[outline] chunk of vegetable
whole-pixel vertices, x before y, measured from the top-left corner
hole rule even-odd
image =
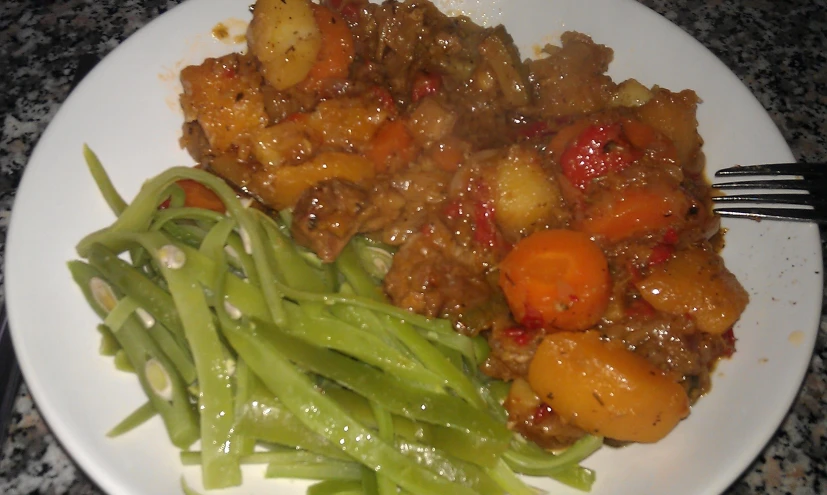
[[[508,155],[496,165],[495,171],[493,196],[496,215],[496,222],[507,238],[518,238],[521,233],[530,232],[534,226],[543,224],[549,220],[563,214],[564,205],[557,184],[541,166],[539,155],[533,150],[515,146],[510,149]]]
[[[560,164],[564,175],[575,186],[583,190],[595,179],[626,168],[642,155],[638,150],[634,149],[622,134],[622,126],[618,123],[601,125],[593,125],[585,128],[575,140],[563,152],[560,159]]]
[[[676,315],[689,315],[693,318],[701,331],[713,334],[721,334],[727,331],[738,319],[748,303],[749,296],[732,273],[725,267],[721,258],[713,252],[698,247],[676,252],[672,258],[651,268],[650,274],[635,284],[643,298],[656,309]]]
[[[348,76],[349,68],[354,58],[355,51],[353,36],[347,24],[340,13],[325,6],[312,4],[313,14],[321,35],[321,44],[318,55],[305,80],[300,83],[301,90],[317,90],[321,88],[325,81],[332,79],[343,79]]]
[[[322,142],[327,145],[348,149],[365,146],[369,143],[389,115],[388,111],[378,106],[374,103],[370,104],[358,98],[337,98],[323,101],[317,106],[315,111],[310,114],[306,121],[307,131],[314,140]]]
[[[582,218],[573,223],[573,228],[593,236],[599,236],[610,242],[614,242],[643,233],[671,227],[678,227],[684,222],[690,206],[690,200],[678,186],[673,187],[666,184],[656,184],[645,187],[624,189],[607,193],[588,206]]]
[[[500,264],[499,283],[505,294],[512,312],[517,320],[527,327],[549,326],[566,330],[584,330],[590,328],[600,320],[608,305],[610,289],[610,279],[606,257],[600,248],[585,234],[569,230],[541,230],[520,241]]]
[[[622,344],[603,340],[597,331],[581,332],[560,332],[547,335],[541,343],[530,365],[528,379],[532,387],[550,407],[564,419],[591,433],[623,441],[654,442],[666,436],[689,412],[689,399],[681,386],[643,358],[626,349]]]
[[[322,44],[322,34],[316,22],[311,2],[307,0],[257,0],[254,7],[255,13],[247,31],[247,40],[250,51],[261,63],[261,70],[267,80],[275,89],[282,90],[295,85],[307,77],[317,60]]]
[[[251,148],[251,134],[265,127],[268,121],[264,103],[264,98],[260,90],[262,79],[256,68],[255,60],[249,56],[231,54],[223,57],[206,59],[201,65],[193,65],[182,69],[180,77],[183,89],[180,100],[187,122],[196,121],[200,125],[213,153],[220,153],[233,149],[239,157],[246,158]]]
[[[280,166],[286,163],[299,161],[309,156],[313,151],[314,147],[306,132],[305,123],[295,120],[286,120],[265,128],[254,134],[253,152],[257,161],[262,164],[272,166]]]
[[[400,120],[387,121],[379,129],[364,154],[374,163],[377,171],[383,171],[406,165],[416,156],[416,149],[411,135],[404,123]]]
[[[291,207],[295,204],[302,192],[312,186],[324,180],[335,178],[342,178],[357,183],[362,183],[373,177],[375,173],[373,164],[365,158],[359,155],[341,152],[327,152],[319,155],[311,160],[296,166],[284,166],[273,170],[271,175],[272,179],[266,191],[267,197],[263,198],[269,204],[278,209]]]
[[[444,107],[432,97],[423,97],[412,112],[408,122],[409,129],[416,140],[421,143],[427,143],[433,141],[437,141],[445,138],[452,132],[458,116]]]
[[[702,142],[697,130],[696,110],[699,98],[693,91],[687,90],[677,93],[673,93],[665,89],[657,89],[650,100],[645,104],[637,108],[636,112],[640,120],[661,132],[671,140],[675,145],[681,166],[692,171],[699,172],[703,166],[703,161],[700,157],[700,149]]]
[[[211,190],[196,181],[185,179],[175,182],[184,192],[184,206],[188,207],[201,208],[215,211],[220,213],[224,213],[226,209],[222,200]]]
[[[611,102],[611,106],[634,107],[641,106],[650,100],[652,96],[652,92],[641,83],[635,79],[627,79],[618,85],[615,93],[612,98]]]

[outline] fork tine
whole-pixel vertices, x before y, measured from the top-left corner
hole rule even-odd
[[[827,206],[827,198],[823,198],[812,194],[792,193],[762,193],[760,194],[744,194],[717,196],[712,197],[713,202],[718,203],[760,203],[781,204],[804,205],[809,205],[813,206],[818,205]]]
[[[738,176],[775,175],[795,175],[799,176],[820,175],[827,175],[827,163],[780,163],[776,164],[751,165],[747,166],[735,166],[719,170],[715,173],[715,177]]]
[[[812,209],[786,208],[757,208],[727,208],[715,209],[716,213],[723,217],[745,218],[755,220],[790,220],[804,222],[812,222],[820,224],[827,224],[827,216],[823,211]]]
[[[769,179],[767,180],[748,180],[714,183],[711,186],[718,189],[794,189],[814,191],[815,190],[821,191],[827,189],[827,181],[821,181],[801,179]]]

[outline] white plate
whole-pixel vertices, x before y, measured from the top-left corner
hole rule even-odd
[[[211,39],[211,28],[223,20],[233,34],[242,34],[250,1],[191,0],[160,17],[122,44],[95,68],[64,104],[41,139],[29,163],[17,195],[8,238],[5,273],[8,309],[16,352],[31,392],[50,426],[80,466],[108,493],[137,495],[177,493],[182,472],[194,487],[200,487],[196,468],[182,469],[158,419],[115,441],[103,434],[144,400],[134,377],[114,371],[110,360],[98,356],[96,320],[69,276],[65,262],[75,257],[74,246],[81,237],[113,220],[86,171],[80,148],[85,141],[97,152],[125,196],[132,197],[144,179],[170,166],[192,163],[178,145],[182,115],[177,105],[177,73],[184,65],[243,47]],[[666,440],[654,445],[636,445],[618,451],[604,449],[585,463],[599,474],[593,494],[708,494],[722,492],[754,459],[782,421],[799,388],[813,348],[821,305],[822,270],[818,231],[813,225],[743,221],[724,222],[728,229],[725,260],[751,294],[751,302],[736,330],[738,352],[715,373],[713,390]],[[698,43],[658,15],[630,0],[537,0],[516,2],[469,0],[465,12],[488,24],[503,22],[508,27],[525,55],[569,29],[581,31],[616,50],[610,74],[617,80],[634,76],[647,85],[656,83],[674,90],[693,88],[704,101],[697,113],[710,167],[792,160],[791,152],[766,113],[736,77]],[[304,483],[261,481],[255,469],[249,469],[244,488],[225,493],[303,493]],[[558,494],[569,491],[545,479],[536,483]],[[464,7],[459,1],[443,2],[446,11],[457,12]]]

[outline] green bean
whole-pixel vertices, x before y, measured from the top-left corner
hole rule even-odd
[[[372,401],[376,401],[392,412],[414,419],[453,428],[504,449],[511,437],[504,425],[496,422],[484,411],[479,410],[457,397],[446,394],[437,394],[413,387],[396,377],[388,375],[364,363],[356,361],[331,351],[315,347],[287,334],[277,327],[262,321],[255,321],[253,325],[259,338],[284,353],[301,368],[326,377],[343,385]]]
[[[371,334],[332,318],[316,317],[309,317],[301,306],[288,302],[285,306],[289,323],[282,330],[289,334],[311,344],[341,352],[394,375],[413,385],[435,392],[444,392],[443,387],[444,379],[424,367],[418,362],[393,348]]]
[[[399,415],[392,415],[393,429],[396,435],[409,441],[416,441],[423,442],[456,458],[486,467],[493,467],[502,454],[501,446],[487,442],[481,441],[476,437],[462,434],[455,429],[421,422],[416,422]],[[372,428],[379,428],[368,400],[353,392],[335,385],[325,383],[323,387],[325,394],[332,398],[351,415],[363,424]]]
[[[158,205],[162,200],[165,189],[174,182],[181,179],[189,179],[198,181],[215,192],[224,203],[228,212],[239,224],[240,229],[249,240],[249,247],[259,275],[262,290],[273,321],[281,326],[286,322],[282,307],[282,296],[276,283],[271,277],[273,270],[267,257],[260,224],[240,202],[231,188],[221,179],[205,171],[186,167],[173,167],[145,183],[134,200],[109,227],[90,234],[81,240],[76,247],[78,254],[82,257],[86,257],[90,246],[98,242],[117,252],[122,252],[130,243],[129,238],[116,234],[144,232],[148,229]]]
[[[120,291],[137,301],[140,306],[155,318],[163,322],[164,326],[171,331],[178,341],[184,345],[186,341],[181,323],[181,319],[171,295],[151,281],[138,270],[101,244],[91,244],[87,250],[89,263],[103,274],[104,278]]]
[[[392,444],[394,441],[394,432],[393,419],[390,413],[382,408],[379,404],[371,401],[370,405],[378,427],[379,433],[379,437],[384,441]],[[393,482],[381,472],[375,471],[373,475],[376,485],[376,491],[377,495],[396,495],[398,489]],[[366,476],[370,476],[370,473],[362,473]]]
[[[288,237],[283,234],[274,220],[257,210],[254,214],[258,216],[267,238],[270,242],[270,252],[275,262],[274,267],[277,273],[283,280],[286,285],[301,290],[320,293],[331,292],[334,288],[334,279],[327,270],[318,269],[308,264]]]
[[[101,336],[100,341],[99,352],[101,355],[111,357],[115,355],[118,350],[120,350],[120,346],[111,331],[104,325],[98,325],[97,329]]]
[[[123,349],[119,349],[113,357],[113,363],[116,369],[123,372],[134,374],[137,373],[132,363],[129,359],[127,353]]]
[[[255,378],[242,358],[236,357],[236,364],[234,376],[235,381],[234,412],[235,429],[237,434],[238,451],[241,456],[252,454],[255,448],[255,439],[251,436],[242,434],[238,429],[239,423],[244,411],[244,407],[250,399]]]
[[[251,283],[246,283],[234,274],[228,273],[226,279],[225,299],[233,306],[238,308],[243,314],[253,317],[270,320],[271,316],[267,303],[260,287]],[[197,282],[211,291],[216,293],[215,280],[210,277],[216,273],[216,264],[210,256],[206,256],[198,250],[182,245],[177,246],[183,251],[195,277]]]
[[[396,441],[396,448],[407,457],[448,479],[460,484],[474,487],[478,492],[488,495],[500,495],[504,493],[503,489],[493,477],[488,474],[488,470],[472,463],[455,458],[430,445],[425,445],[415,441]]]
[[[238,448],[236,435],[233,430],[234,422],[234,410],[232,400],[232,384],[224,347],[221,341],[202,288],[191,282],[197,278],[181,249],[173,244],[160,232],[148,232],[134,236],[134,240],[142,244],[153,256],[169,286],[176,307],[181,308],[180,315],[187,341],[192,351],[198,378],[202,453],[204,453],[202,476],[204,486],[208,489],[236,486],[242,482],[238,461]]]
[[[161,416],[173,444],[181,448],[186,448],[196,440],[198,428],[195,413],[190,403],[185,384],[169,359],[146,332],[143,326],[133,312],[138,307],[136,301],[125,296],[107,316],[104,322],[112,331],[136,372],[142,387],[153,407]],[[153,369],[157,375],[152,375]]]
[[[477,408],[484,409],[485,405],[477,390],[462,370],[454,366],[448,358],[441,353],[418,333],[413,326],[390,315],[380,315],[380,321],[428,368],[444,378],[447,384],[461,397]]]
[[[328,461],[288,464],[274,463],[268,464],[265,473],[265,478],[287,478],[321,480],[357,480],[361,479],[361,467],[359,463],[333,460],[326,460]]]
[[[303,423],[289,411],[270,393],[264,394],[259,391],[252,391],[249,400],[241,407],[241,414],[237,422],[237,430],[240,435],[247,436],[285,446],[298,448],[329,457],[344,459],[348,458],[334,447],[323,437],[307,429]]]
[[[83,149],[84,157],[91,175],[105,201],[116,216],[120,215],[122,211],[126,209],[127,205],[115,188],[104,168],[97,156],[85,143]]]
[[[155,416],[157,412],[151,401],[147,401],[140,406],[106,433],[106,437],[113,438],[120,436],[133,430]]]
[[[292,365],[279,348],[260,338],[256,329],[233,322],[219,310],[219,317],[226,337],[268,388],[311,430],[326,437],[334,444],[363,464],[375,470],[381,469],[397,484],[415,494],[430,495],[436,493],[450,493],[459,495],[476,493],[471,488],[451,482],[423,468],[406,458],[347,414],[333,401],[316,390],[311,380]]]
[[[590,491],[596,479],[595,471],[576,464],[568,464],[554,471],[554,473],[548,476],[556,481],[581,491],[586,492]]]
[[[588,436],[556,457],[513,438],[507,429],[498,384],[485,381],[476,368],[489,352],[486,340],[458,335],[447,320],[430,319],[389,305],[380,285],[393,254],[361,237],[353,238],[334,264],[323,264],[314,254],[294,245],[289,236],[289,211],[283,223],[243,205],[223,180],[201,170],[175,167],[146,182],[130,206],[120,198],[91,150],[87,160],[95,180],[117,217],[113,224],[82,239],[76,250],[93,265],[69,263],[73,273],[99,269],[103,278],[112,279],[114,307],[100,304],[84,292],[96,312],[119,333],[138,335],[170,363],[175,348],[182,350],[197,374],[202,452],[182,453],[182,462],[201,464],[203,483],[208,489],[239,484],[241,463],[268,462],[267,476],[330,480],[311,486],[307,495],[358,493],[372,495],[441,493],[526,495],[536,493],[514,473],[549,476],[576,488],[589,489],[595,474],[577,464],[603,442]],[[214,191],[227,206],[227,215],[183,207],[183,191],[174,183],[181,179],[194,179]],[[134,312],[141,307],[158,320],[147,332]],[[253,452],[257,439],[286,446],[274,452]],[[132,414],[120,426],[151,413],[155,403]],[[132,257],[134,267],[117,256],[127,250]],[[172,262],[159,252],[164,248],[179,257]],[[159,203],[171,196],[169,209],[158,211]],[[137,365],[142,383],[149,381],[146,371]],[[176,365],[161,368],[180,378]],[[144,361],[155,358],[151,352],[143,356]],[[190,414],[196,414],[187,397]]]
[[[353,237],[351,242],[362,266],[371,277],[378,281],[382,281],[391,267],[395,249],[390,246],[380,242],[374,241],[362,235]]]
[[[109,281],[121,292],[135,300],[153,319],[148,332],[158,343],[187,383],[194,383],[196,376],[193,362],[181,328],[177,310],[170,295],[156,285],[128,263],[122,260],[102,246],[94,245],[89,248],[89,261]]]
[[[332,460],[327,457],[307,451],[285,448],[274,451],[253,452],[240,457],[240,464],[245,465],[268,464],[290,464],[320,462]],[[202,453],[199,451],[181,451],[179,455],[182,465],[186,466],[201,465],[202,459]]]
[[[363,495],[362,483],[354,480],[326,480],[310,486],[307,491],[307,495]]]
[[[514,473],[504,461],[500,460],[495,467],[487,470],[487,474],[494,480],[510,495],[537,495],[537,490],[527,485],[518,477]]]
[[[350,305],[338,304],[328,306],[328,311],[334,316],[340,320],[350,325],[355,326],[364,331],[369,332],[381,339],[388,345],[393,346],[397,351],[402,352],[410,357],[414,357],[410,350],[395,337],[381,322],[378,317],[373,311],[363,308]],[[346,283],[341,285],[340,292],[344,294],[349,294],[350,286]]]
[[[189,221],[194,220],[205,220],[212,223],[216,223],[226,218],[225,215],[214,211],[200,208],[186,207],[179,207],[160,210],[154,213],[153,218],[153,222],[148,230],[161,230],[169,223],[173,223],[176,221],[185,220]]]
[[[535,476],[553,476],[555,471],[568,465],[575,465],[592,454],[603,445],[603,438],[598,436],[586,435],[560,453],[555,455],[544,451],[534,444],[530,444],[521,438],[516,437],[513,444],[515,448],[510,449],[504,453],[503,458],[514,470],[520,473]]]
[[[400,316],[393,307],[388,305],[384,296],[362,267],[352,247],[348,246],[342,252],[336,262],[337,269],[343,274],[358,295],[351,301],[364,298],[378,305],[370,308],[382,313],[379,321],[398,339],[430,370],[444,378],[445,384],[451,387],[463,398],[478,407],[484,407],[484,404],[473,385],[465,375],[431,345],[424,341],[411,325],[407,324],[405,319],[416,319],[417,315],[406,312]],[[462,342],[461,348],[470,340],[450,330],[452,342]],[[299,291],[282,290],[286,293],[295,294]],[[436,326],[432,321],[426,320],[428,326]],[[429,329],[428,334],[436,334],[437,330]]]
[[[346,245],[339,255],[334,263],[337,269],[344,277],[358,295],[364,297],[387,304],[388,300],[381,288],[375,282],[365,270],[352,242]]]

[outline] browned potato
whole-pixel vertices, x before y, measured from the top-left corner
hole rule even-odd
[[[590,433],[622,441],[654,442],[666,436],[689,412],[689,399],[681,386],[642,357],[629,351],[620,343],[602,340],[598,331],[581,332],[560,332],[547,335],[541,343],[530,365],[528,380],[533,390],[539,394],[548,405],[564,419]]]
[[[252,134],[265,127],[268,121],[264,108],[264,100],[259,89],[261,85],[261,76],[256,70],[254,61],[248,56],[233,54],[218,58],[209,58],[200,65],[188,66],[181,71],[181,79],[183,90],[180,100],[187,121],[197,121],[201,127],[213,153],[218,154],[234,149],[243,160],[250,154],[252,142]]]
[[[716,253],[700,248],[692,248],[685,251],[679,251],[669,260],[653,267],[649,275],[636,284],[643,298],[656,309],[675,315],[691,315],[700,330],[712,334],[720,334],[728,330],[738,319],[748,303],[749,297],[747,293],[734,276],[724,265],[722,260]]]
[[[515,240],[532,231],[535,226],[543,226],[551,220],[565,215],[564,207],[558,185],[541,166],[539,155],[532,149],[514,146],[509,149],[508,154],[496,164],[494,171],[494,198],[497,224],[509,240]]]
[[[637,108],[637,115],[640,120],[656,129],[672,140],[676,148],[679,162],[683,168],[692,171],[697,170],[700,159],[700,149],[702,141],[697,131],[696,110],[699,99],[693,91],[685,90],[679,93],[674,93],[665,89],[659,88],[654,90],[652,98],[646,103]]]

